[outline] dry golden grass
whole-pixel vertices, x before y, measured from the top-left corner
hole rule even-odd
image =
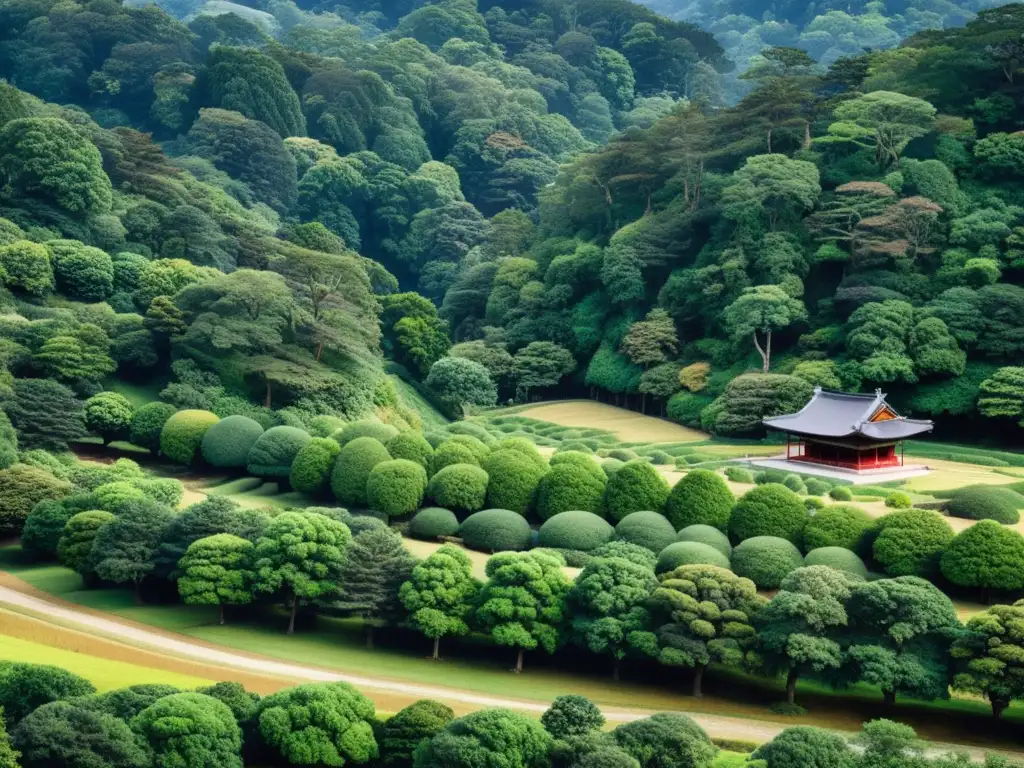
[[[1000,485],[1018,482],[1020,478],[994,472],[993,468],[972,464],[936,459],[921,459],[920,463],[927,465],[932,470],[928,475],[912,478],[907,482],[906,490],[924,492],[940,490],[948,490],[974,484]]]
[[[643,415],[610,405],[587,400],[568,400],[538,406],[519,411],[518,415],[569,427],[602,429],[613,432],[622,442],[694,442],[707,439],[707,434],[662,419]]]

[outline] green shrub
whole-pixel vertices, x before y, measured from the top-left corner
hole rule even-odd
[[[1005,524],[1016,524],[1020,518],[1018,506],[1022,496],[1014,491],[996,486],[971,486],[954,491],[946,506],[946,510],[950,516],[974,520],[992,520]]]
[[[434,450],[428,441],[418,432],[408,431],[392,437],[385,445],[392,457],[398,459],[406,459],[417,462],[427,470],[431,470],[431,461]]]
[[[492,447],[492,451],[498,451],[509,450],[518,452],[538,466],[542,467],[546,470],[548,466],[548,460],[542,456],[533,442],[525,438],[519,437],[510,437],[502,440]]]
[[[690,541],[708,545],[722,552],[727,557],[731,557],[732,547],[727,536],[719,529],[709,525],[701,524],[695,524],[686,527],[678,532],[676,540],[681,542]]]
[[[885,506],[894,509],[906,509],[912,507],[912,499],[907,493],[899,491],[895,491],[885,496]]]
[[[754,482],[754,478],[750,471],[739,467],[727,467],[725,470],[725,475],[728,480],[736,483],[751,484]]]
[[[368,476],[377,464],[391,459],[390,454],[380,441],[372,437],[356,437],[342,447],[333,468],[330,481],[332,493],[341,503],[355,507],[364,507],[368,504],[366,493]]]
[[[610,458],[614,458],[624,462],[624,463],[637,460],[639,457],[633,450],[627,449],[613,449],[608,452],[607,456]]]
[[[291,487],[298,492],[314,495],[324,494],[329,488],[332,469],[341,450],[336,441],[329,438],[314,437],[297,453],[291,467],[289,478]]]
[[[648,548],[620,540],[613,540],[589,553],[592,559],[597,557],[608,558],[620,558],[652,570],[656,562],[656,554]]]
[[[220,468],[238,468],[247,466],[249,453],[256,441],[264,432],[263,426],[253,419],[240,415],[232,415],[222,419],[207,430],[202,439],[201,448],[203,459],[212,466]]]
[[[456,464],[443,468],[431,478],[427,488],[427,497],[439,506],[458,512],[474,512],[483,508],[486,498],[488,475],[482,468],[472,464]]]
[[[46,500],[60,499],[69,494],[73,488],[70,483],[40,469],[22,464],[15,464],[0,472],[0,535],[14,534],[21,531],[28,516],[37,503]]]
[[[142,406],[136,411],[131,423],[129,431],[129,440],[134,444],[148,449],[155,454],[160,450],[160,439],[162,430],[166,422],[176,411],[175,406],[161,402],[152,402]]]
[[[803,499],[804,507],[812,514],[817,511],[825,508],[825,503],[820,498],[809,496]]]
[[[187,466],[192,464],[196,457],[206,432],[215,424],[219,422],[219,418],[210,411],[198,410],[182,410],[171,415],[165,423],[160,434],[160,449],[162,454],[170,460]]]
[[[957,534],[943,552],[940,563],[942,574],[951,582],[963,587],[976,587],[986,590],[1016,591],[1024,587],[1024,538],[1017,531],[1005,527],[992,520],[982,520]],[[1002,648],[991,650],[993,660],[1006,661],[1009,657],[998,652],[1013,653],[1008,644]]]
[[[555,452],[555,456],[559,453],[569,451],[590,454],[594,454],[594,449],[585,442],[578,440],[562,441]]]
[[[847,486],[834,486],[828,493],[833,500],[842,502],[849,501],[853,499],[852,491]]]
[[[479,466],[479,461],[473,451],[464,444],[448,440],[435,447],[431,462],[431,473],[433,474],[448,466],[456,464],[469,464]]]
[[[684,464],[689,465],[694,465],[709,462],[717,461],[721,458],[713,454],[702,452],[692,452],[681,457]]]
[[[918,509],[907,509],[888,514],[877,521],[877,532],[872,549],[874,559],[879,562],[890,576],[918,576],[926,578],[937,574],[941,554],[954,536],[954,532],[946,520],[936,512]]]
[[[615,529],[601,517],[592,513],[583,511],[566,511],[549,518],[539,529],[538,546],[587,552],[597,548],[611,541],[615,533]]]
[[[292,465],[297,455],[311,440],[309,433],[297,427],[289,426],[275,426],[265,431],[255,442],[249,452],[247,469],[249,473],[258,477],[277,478],[289,478]]]
[[[503,449],[494,452],[484,460],[483,467],[489,477],[487,496],[487,504],[494,508],[510,509],[524,515],[533,507],[539,482],[547,471],[547,464],[540,465],[519,451]]]
[[[684,541],[671,543],[659,553],[655,571],[659,573],[666,573],[684,565],[711,565],[728,569],[731,568],[729,558],[716,548],[696,541]]]
[[[623,467],[626,463],[617,459],[611,458],[607,458],[601,462],[600,466],[606,477],[609,477]]]
[[[785,539],[771,536],[756,536],[743,541],[734,548],[731,560],[732,570],[738,575],[751,579],[759,589],[777,589],[785,576],[803,565],[803,559],[799,551],[793,543]]]
[[[669,418],[686,426],[700,429],[701,425],[700,413],[712,403],[714,398],[706,395],[693,393],[686,391],[680,391],[673,395],[667,403],[666,412]]]
[[[565,511],[579,510],[597,513],[601,512],[606,486],[606,482],[591,471],[575,462],[554,465],[549,472],[541,478],[538,485],[536,506],[539,516],[545,520]]]
[[[828,493],[831,489],[831,485],[825,481],[814,478],[811,478],[806,481],[805,485],[807,494],[813,496],[822,496]]]
[[[782,484],[783,480],[790,474],[781,470],[772,469],[758,471],[754,476],[754,482],[758,485],[773,483]]]
[[[783,478],[782,484],[787,488],[795,493],[802,495],[806,493],[807,491],[805,484],[798,474],[790,473]]]
[[[727,530],[732,509],[736,499],[720,475],[708,470],[696,469],[687,473],[672,489],[665,504],[665,515],[677,530],[697,524],[711,525],[722,530]]]
[[[454,434],[446,442],[458,444],[465,446],[471,451],[475,459],[475,463],[482,466],[483,462],[491,452],[491,448],[478,437],[468,434]],[[492,440],[491,442],[492,446],[496,442]]]
[[[522,516],[510,510],[488,509],[471,515],[460,525],[459,534],[466,547],[485,552],[518,551],[525,550],[530,547],[532,536],[530,526]]]
[[[664,451],[658,450],[653,450],[646,455],[651,461],[651,463],[657,466],[662,466],[675,465],[675,458],[671,455]]]
[[[148,478],[135,481],[135,485],[147,498],[173,508],[177,507],[184,498],[184,486],[179,480],[172,478]]]
[[[474,437],[486,447],[491,447],[495,445],[497,441],[484,426],[475,422],[462,420],[448,424],[445,428],[448,433],[452,435],[458,435]]]
[[[329,436],[336,440],[342,448],[348,443],[360,437],[371,437],[384,444],[394,437],[399,434],[399,430],[375,419],[365,419],[351,422]]]
[[[457,516],[450,510],[437,507],[429,507],[419,510],[409,523],[408,532],[411,537],[423,540],[432,541],[444,536],[455,536],[458,532],[460,526]]]
[[[643,461],[635,460],[628,462],[610,477],[605,490],[604,507],[610,519],[619,521],[632,512],[644,510],[662,511],[670,491],[668,484],[655,468]]]
[[[742,496],[734,506],[729,524],[729,533],[736,540],[742,541],[754,537],[779,537],[795,543],[800,542],[803,529],[808,519],[808,513],[799,496],[781,484],[770,483],[755,487]]]
[[[69,519],[58,540],[57,555],[60,563],[86,577],[93,575],[90,555],[95,537],[100,528],[116,519],[114,515],[106,511],[90,510],[77,513]]]
[[[808,520],[803,532],[803,546],[807,550],[830,547],[840,547],[856,552],[865,552],[869,533],[874,523],[871,517],[862,509],[849,505],[831,505],[817,512]]]
[[[804,565],[809,566],[820,565],[829,567],[863,579],[867,579],[868,571],[862,559],[856,554],[848,549],[832,546],[813,549],[805,556]]]
[[[21,536],[21,545],[24,552],[31,557],[38,560],[52,559],[56,557],[58,542],[66,524],[73,514],[60,501],[49,499],[38,502],[34,505],[25,520]]]
[[[415,461],[404,459],[394,459],[376,464],[369,474],[366,491],[369,506],[392,517],[397,517],[411,513],[420,507],[427,485],[427,477],[425,469]]]
[[[98,509],[114,512],[123,504],[130,501],[138,501],[146,498],[145,494],[131,482],[123,481],[115,481],[98,487],[92,491],[93,506]]]
[[[330,415],[319,415],[310,420],[309,425],[309,430],[312,436],[317,437],[326,438],[346,426],[346,421],[342,418]]]
[[[552,455],[549,466],[554,467],[566,464],[573,464],[589,472],[598,480],[603,483],[607,480],[607,475],[600,465],[595,460],[592,454],[588,454],[577,451],[568,451]]]
[[[618,522],[615,527],[617,539],[636,545],[641,546],[655,553],[659,552],[676,540],[676,532],[674,527],[662,514],[651,511],[638,511],[628,515]]]

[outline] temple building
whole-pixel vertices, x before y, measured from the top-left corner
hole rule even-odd
[[[858,394],[829,391],[817,386],[810,400],[799,412],[762,419],[766,427],[787,433],[786,461],[837,468],[859,472],[903,467],[902,441],[932,431],[932,421],[903,418],[887,403],[885,394],[878,390],[871,394]]]

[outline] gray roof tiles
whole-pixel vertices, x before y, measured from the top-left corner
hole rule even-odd
[[[763,423],[770,428],[801,435],[836,438],[861,436],[871,440],[883,441],[900,440],[929,431],[934,427],[931,421],[900,418],[870,423],[868,419],[882,407],[887,406],[884,393],[877,389],[874,394],[860,394],[835,392],[816,387],[813,396],[803,408],[796,413],[762,419]]]

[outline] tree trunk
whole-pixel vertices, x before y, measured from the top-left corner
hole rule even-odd
[[[620,682],[620,674],[621,660],[617,658],[613,659],[613,682]]]
[[[802,149],[807,149],[811,146],[810,123],[805,121],[804,132],[804,136],[802,145]]]
[[[271,384],[268,378],[265,383],[266,386],[265,391],[265,402],[264,404],[267,409],[271,408],[272,399],[271,396]]]
[[[141,579],[136,579],[133,581],[134,587],[134,601],[136,605],[142,605],[143,603],[141,592]]]
[[[764,361],[764,372],[767,373],[770,368],[772,333],[770,327],[766,332],[766,347]]]
[[[992,712],[992,714],[995,719],[999,719],[1002,713],[1009,705],[1009,700],[1000,698],[994,698],[990,700]]]
[[[374,625],[369,622],[364,622],[364,626],[366,641],[366,647],[371,650],[374,649]]]
[[[767,130],[767,153],[772,155],[772,134],[773,130],[770,126]]]
[[[697,698],[702,698],[702,680],[706,665],[700,665],[695,668],[695,673],[693,683],[693,696]]]
[[[433,652],[432,659],[436,661],[440,659],[439,650],[440,636],[434,638],[433,643]]]
[[[883,690],[883,701],[886,707],[890,707],[895,706],[896,702],[896,694],[895,690]]]
[[[795,691],[797,682],[800,674],[796,668],[791,668],[787,677],[786,687],[787,697],[787,703],[791,705],[795,703]]]
[[[225,605],[221,602],[218,607],[219,607],[219,624],[224,626],[225,622]]]
[[[767,372],[769,367],[768,356],[765,351],[761,346],[758,339],[756,330],[753,335],[754,344],[759,354],[762,358],[763,366],[763,372]]]
[[[299,604],[299,599],[297,595],[293,595],[290,617],[287,632],[288,635],[293,635],[294,633],[296,616]]]
[[[320,361],[323,349],[323,344],[322,342],[317,345],[315,360],[319,362]]]
[[[516,666],[514,671],[517,674],[521,673],[523,668],[524,653],[524,649],[519,649],[518,652]]]
[[[646,415],[646,393],[641,394],[641,413]]]

